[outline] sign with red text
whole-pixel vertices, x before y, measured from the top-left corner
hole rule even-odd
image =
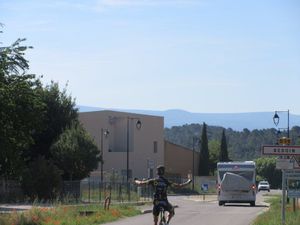
[[[278,145],[264,145],[266,146],[262,146],[262,154],[265,155],[278,155],[276,156],[283,155],[296,156],[300,156],[300,146],[292,146],[288,145],[284,146]]]

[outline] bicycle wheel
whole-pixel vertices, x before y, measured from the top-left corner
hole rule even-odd
[[[163,208],[161,208],[160,211],[160,220],[159,225],[165,225],[166,224],[165,213]]]

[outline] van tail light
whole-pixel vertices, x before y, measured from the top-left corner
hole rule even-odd
[[[256,189],[256,185],[254,183],[251,188],[252,188],[253,191],[257,190]]]
[[[220,192],[221,188],[221,184],[218,184],[217,187],[217,188]]]

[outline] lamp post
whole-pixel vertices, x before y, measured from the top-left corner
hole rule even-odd
[[[127,138],[126,147],[126,175],[127,189],[128,199],[130,202],[130,194],[129,177],[129,147],[130,149],[129,142],[129,130],[130,120],[134,120],[135,119],[137,120],[136,124],[136,128],[139,129],[141,128],[142,124],[139,118],[129,117],[127,117],[127,131],[126,140]]]
[[[285,223],[285,208],[286,200],[285,202],[286,194],[286,186],[285,175],[285,171],[286,170],[282,169],[282,203],[281,207],[282,223],[284,225]],[[286,128],[278,128],[279,132],[280,130],[281,129],[286,129],[287,131],[287,136],[289,139],[289,110],[284,110],[286,111],[275,111],[275,113],[273,117],[273,121],[276,127],[278,126],[280,119],[279,115],[277,114],[283,112],[287,113],[287,126]]]
[[[195,175],[194,168],[194,158],[195,148],[195,144],[198,143],[198,144],[200,143],[200,139],[196,137],[193,137],[193,147],[192,162],[192,189],[194,192],[194,173]]]
[[[103,140],[105,136],[106,138],[109,134],[109,133],[108,129],[105,129],[101,128],[101,152],[100,156],[101,160],[100,164],[101,164],[100,170],[101,172],[101,183],[103,183],[103,166],[104,162],[103,157],[104,153]]]

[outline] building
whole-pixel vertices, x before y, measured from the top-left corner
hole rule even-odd
[[[129,178],[136,177],[152,177],[157,165],[164,163],[164,145],[163,132],[164,126],[163,117],[113,111],[103,110],[105,111],[85,112],[79,114],[79,120],[94,139],[100,150],[103,150],[103,171],[112,173],[116,173],[124,179],[127,179],[127,167]],[[99,166],[99,170],[101,170],[101,163]]]
[[[103,150],[103,165],[101,162],[98,169],[95,173],[103,179],[109,174],[116,175],[125,181],[134,177],[142,178],[146,178],[155,176],[155,169],[157,165],[165,164],[168,175],[186,177],[188,173],[192,173],[193,150],[176,145],[164,140],[164,118],[159,116],[146,115],[115,111],[105,110],[99,111],[79,113],[79,120],[92,137],[100,150]],[[195,175],[197,175],[199,158],[199,153],[194,151]]]
[[[164,143],[164,160],[165,158],[164,164],[166,168],[166,172],[171,176],[180,177],[186,177],[188,173],[189,174],[193,174],[193,171],[195,176],[198,176],[199,160],[199,155],[200,157],[199,151],[195,150],[194,152],[190,149],[170,142],[165,140]],[[193,157],[194,159],[194,172],[193,169]]]

